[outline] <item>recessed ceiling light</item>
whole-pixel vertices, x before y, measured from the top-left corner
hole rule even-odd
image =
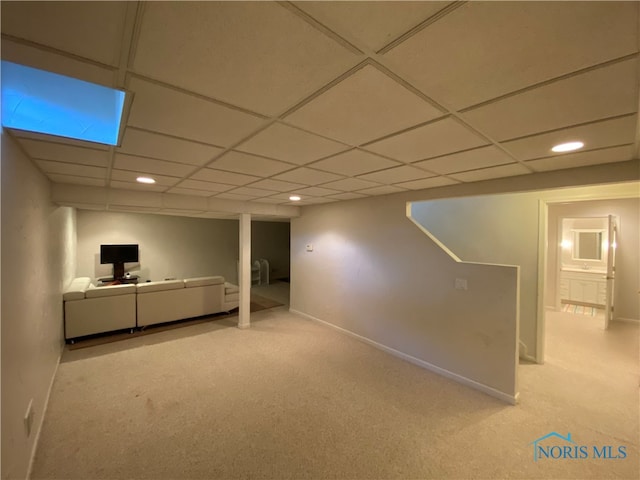
[[[157,182],[153,179],[154,178],[140,176],[142,177],[137,177],[136,181],[140,183],[149,184],[153,184]]]
[[[582,148],[584,145],[584,143],[579,141],[575,141],[573,142],[569,142],[557,145],[552,148],[552,151],[558,153],[572,151]]]
[[[293,195],[289,197],[289,200],[294,201],[300,201],[301,199],[301,197],[297,195]]]

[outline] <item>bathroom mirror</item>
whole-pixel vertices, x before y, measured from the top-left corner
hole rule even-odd
[[[578,260],[602,260],[602,247],[603,231],[585,230],[574,230],[573,253],[573,259]]]

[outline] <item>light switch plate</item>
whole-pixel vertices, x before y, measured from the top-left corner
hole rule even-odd
[[[306,251],[308,252],[312,252],[313,250],[313,244],[306,244]]]
[[[467,284],[467,280],[465,279],[456,278],[455,281],[455,289],[460,290],[466,290],[468,289]]]

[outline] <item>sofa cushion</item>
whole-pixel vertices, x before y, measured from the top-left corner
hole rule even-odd
[[[137,284],[137,290],[138,294],[158,291],[179,289],[184,288],[184,280],[169,280],[167,281],[163,281],[149,282]]]
[[[210,276],[206,277],[201,277],[185,279],[184,282],[186,288],[192,287],[221,284],[224,283],[224,277],[220,276]]]
[[[136,286],[132,284],[125,284],[123,285],[114,285],[96,288],[88,289],[85,292],[85,298],[94,298],[112,296],[129,294],[136,293]]]
[[[227,302],[235,302],[239,301],[239,293],[234,293],[232,294],[225,294],[224,301]]]
[[[89,277],[78,277],[73,280],[63,294],[63,300],[74,300],[81,299],[85,298],[85,292],[91,285]]]
[[[225,295],[227,295],[234,294],[239,292],[239,287],[228,282],[225,282]]]

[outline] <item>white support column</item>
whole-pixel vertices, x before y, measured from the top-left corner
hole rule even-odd
[[[238,328],[250,328],[250,299],[251,277],[251,214],[241,213],[239,220],[239,252],[240,256],[239,267],[239,313]]]

